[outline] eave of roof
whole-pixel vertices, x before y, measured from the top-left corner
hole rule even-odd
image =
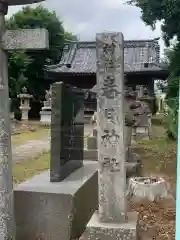
[[[90,75],[95,74],[96,70],[95,64],[93,64],[93,66],[88,67],[84,69],[79,69],[77,68],[73,69],[72,66],[77,49],[82,48],[86,48],[90,50],[91,48],[95,49],[96,47],[96,42],[94,41],[81,41],[79,42],[76,41],[65,44],[63,55],[63,56],[59,64],[47,67],[46,70],[47,71],[53,74],[66,75]],[[153,63],[148,63],[148,67],[143,67],[142,63],[136,62],[135,61],[135,65],[129,66],[125,63],[126,67],[125,68],[125,73],[128,74],[138,73],[142,73],[146,74],[147,73],[151,74],[152,73],[163,72],[163,73],[167,72],[168,75],[168,70],[164,70],[160,65],[156,65]],[[160,48],[158,43],[158,39],[149,39],[145,40],[126,40],[124,43],[125,48],[149,47],[154,48],[156,52],[156,63],[158,63],[159,59],[159,54]],[[141,65],[139,66],[141,67],[136,67],[137,64]],[[144,62],[145,65],[148,62]],[[95,57],[93,53],[93,58]]]
[[[165,69],[160,69],[150,70],[148,68],[145,72],[145,70],[128,72],[124,72],[124,74],[128,76],[139,75],[147,75],[147,76],[151,75],[153,77],[159,77],[163,79],[161,80],[166,80],[169,74],[169,71]],[[51,76],[56,76],[56,75],[61,77],[62,76],[94,76],[97,74],[94,72],[55,72],[52,71],[48,72],[48,75]]]

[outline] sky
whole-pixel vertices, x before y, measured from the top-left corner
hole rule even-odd
[[[125,40],[146,39],[152,39],[157,37],[161,37],[160,23],[158,23],[155,31],[152,31],[150,27],[146,26],[140,18],[141,14],[140,9],[125,4],[125,0],[48,0],[40,4],[42,4],[50,10],[55,10],[59,18],[63,21],[64,27],[66,30],[71,32],[76,35],[82,40],[94,40],[97,32],[110,31],[114,31],[123,32]],[[9,7],[8,17],[17,11],[21,9],[22,6]],[[161,56],[164,50],[164,45],[162,40],[159,41],[161,48]]]

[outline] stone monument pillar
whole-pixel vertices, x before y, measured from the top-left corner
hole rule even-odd
[[[125,117],[125,131],[127,136],[126,137],[126,145],[127,147],[131,145],[132,133],[132,127],[134,123],[135,122],[133,113],[131,109],[130,108],[131,104],[136,100],[136,91],[132,91],[134,90],[130,87],[127,87],[127,89],[125,89],[124,94]]]
[[[33,96],[29,94],[28,93],[27,88],[25,87],[22,88],[22,93],[18,95],[18,98],[20,98],[20,108],[22,115],[22,120],[28,120],[28,115],[30,108],[31,110],[30,105],[30,100]]]
[[[138,140],[146,139],[149,140],[151,136],[151,122],[152,114],[149,106],[148,101],[151,101],[151,97],[148,96],[148,92],[146,87],[141,86],[137,86],[135,91],[131,88],[129,87],[126,91],[126,97],[125,95],[126,102],[125,107],[126,105],[127,110],[129,110],[129,106],[134,117],[134,123],[132,127],[132,143],[135,143],[137,139]]]
[[[42,107],[42,111],[40,113],[41,119],[40,117],[40,122],[44,124],[51,124],[51,103],[52,91],[51,86],[49,90],[46,90],[45,100],[46,99],[44,102],[44,106]]]
[[[151,131],[151,111],[149,108],[148,104],[145,102],[136,101],[132,107],[132,108],[134,111],[135,120],[134,128],[136,128],[136,140],[148,140],[150,139]]]
[[[10,116],[11,128],[12,133],[13,132],[15,128],[14,116],[14,112],[12,110],[12,101],[10,97],[9,99],[9,103],[10,107],[9,105],[10,112]]]
[[[127,239],[136,240],[136,216],[132,219],[132,214],[127,214],[126,199],[126,181],[125,158],[124,120],[124,98],[123,94],[124,88],[124,44],[123,35],[120,33],[103,33],[101,34],[97,34],[96,38],[97,72],[97,85],[98,89],[97,98],[97,115],[98,149],[98,153],[99,167],[98,171],[99,175],[99,208],[97,212],[95,212],[87,226],[86,230],[82,239],[97,240],[114,240]],[[131,225],[126,223],[131,220]]]
[[[136,98],[136,91],[133,91],[133,89],[129,87],[125,91],[125,97],[124,101],[125,111],[125,138],[126,158],[126,162],[127,166],[126,171],[127,181],[130,177],[140,175],[141,168],[140,167],[140,157],[134,152],[132,147],[131,145],[136,137],[136,132],[133,131],[134,128],[133,127],[135,123],[135,117],[131,108],[132,104],[135,102]]]
[[[167,109],[167,105],[165,101],[166,95],[166,93],[163,93],[161,90],[161,92],[159,91],[156,95],[156,100],[158,107],[158,109],[156,115],[161,115],[166,113]]]
[[[138,99],[143,97],[144,95],[144,89],[143,85],[137,85],[136,88],[137,93],[137,97]]]
[[[165,113],[165,116],[168,112],[168,106],[166,102],[166,96],[167,94],[162,92],[161,96],[162,98],[162,109],[163,107],[162,111],[164,115]]]
[[[0,239],[3,240],[11,239],[15,239],[14,208],[13,197],[12,168],[12,161],[11,138],[10,122],[9,111],[9,103],[8,74],[8,65],[6,51],[20,50],[24,49],[28,50],[43,49],[47,48],[48,43],[48,39],[47,30],[43,29],[28,29],[6,30],[5,27],[5,16],[8,11],[8,6],[12,5],[27,4],[36,3],[42,0],[0,0],[0,37],[1,41],[0,48],[0,200]]]

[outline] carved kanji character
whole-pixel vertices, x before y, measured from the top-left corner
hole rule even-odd
[[[109,168],[110,172],[113,172],[120,171],[120,168],[119,163],[116,158],[106,157],[104,157],[103,165],[105,168]]]
[[[104,80],[104,83],[102,88],[102,92],[103,90],[102,96],[104,96],[110,99],[112,99],[118,96],[120,93],[117,89],[117,85],[115,84],[115,80],[114,76],[110,75],[111,76],[107,76]]]
[[[105,147],[108,147],[110,145],[115,148],[117,145],[117,143],[119,139],[119,135],[117,134],[116,133],[114,129],[110,132],[109,130],[104,130],[104,134],[105,135],[101,136],[102,142],[100,143],[104,144]]]

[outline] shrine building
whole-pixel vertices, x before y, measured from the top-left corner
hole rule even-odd
[[[134,89],[135,89],[137,85],[142,85],[148,90],[148,94],[152,99],[153,102],[155,100],[154,87],[154,80],[160,79],[162,80],[166,80],[168,76],[168,68],[161,67],[160,60],[160,47],[157,39],[150,40],[132,40],[124,41],[124,65],[125,81],[125,85]],[[64,49],[60,63],[56,65],[49,66],[47,71],[50,82],[51,83],[59,81],[75,86],[84,90],[84,91],[92,89],[96,84],[96,41],[74,41],[65,43]],[[85,95],[86,109],[94,110],[95,96],[87,91]]]

